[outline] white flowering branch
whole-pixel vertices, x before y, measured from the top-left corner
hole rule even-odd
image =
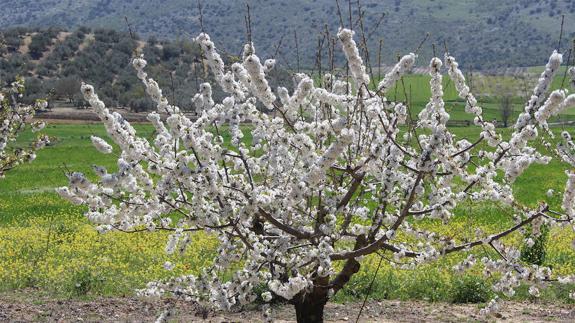
[[[69,174],[70,186],[58,189],[63,197],[88,207],[87,216],[101,231],[118,230],[124,232],[164,230],[171,232],[165,251],[184,253],[191,243],[190,234],[201,229],[212,234],[220,243],[212,265],[197,276],[183,276],[167,282],[152,282],[141,294],[152,295],[172,293],[197,302],[204,301],[224,310],[251,302],[260,296],[266,303],[278,297],[290,301],[296,308],[298,319],[321,320],[323,307],[359,270],[361,257],[386,251],[402,268],[410,269],[454,252],[474,252],[474,247],[485,245],[495,248],[498,259],[482,258],[487,273],[500,272],[502,277],[496,284],[496,289],[509,295],[521,280],[538,283],[552,274],[549,268],[525,266],[519,261],[517,248],[501,244],[501,239],[529,225],[535,228],[544,223],[574,223],[575,176],[570,173],[563,199],[563,215],[544,206],[532,211],[515,202],[512,182],[532,163],[548,163],[550,159],[529,146],[529,142],[538,137],[537,127],[546,127],[546,120],[571,105],[573,100],[563,92],[556,92],[541,106],[551,76],[562,59],[555,52],[510,140],[505,142],[492,123],[483,120],[482,112],[454,58],[446,54],[444,61],[436,57],[430,61],[431,96],[416,125],[409,124],[408,105],[388,101],[384,94],[415,64],[416,54],[405,55],[379,84],[376,91],[369,89],[369,77],[350,30],[340,28],[338,36],[347,59],[355,87],[348,92],[349,84],[331,74],[322,75],[324,87],[317,87],[308,75],[295,74],[296,87],[293,93],[282,87],[274,91],[267,80],[267,73],[275,64],[271,60],[262,64],[251,42],[244,47],[243,60],[227,68],[207,34],[201,33],[197,38],[218,85],[228,96],[220,102],[213,101],[211,84],[202,84],[193,101],[200,114],[197,120],[189,120],[177,107],[170,105],[155,81],[144,72],[146,62],[142,57],[134,58],[133,64],[150,97],[167,116],[164,122],[155,111],[148,116],[158,133],[152,143],[144,139],[117,113],[110,113],[89,85],[82,85],[82,92],[104,123],[109,135],[120,148],[117,172],[109,173],[102,166],[96,169],[99,180],[93,183],[80,173]],[[513,226],[499,232],[482,235],[470,243],[418,228],[418,220],[439,219],[448,226],[457,204],[493,201],[507,205],[523,215]],[[457,138],[448,128],[449,115],[443,106],[442,69],[444,65],[481,134],[473,142]],[[575,150],[570,135],[564,134],[564,143],[556,148],[563,160],[574,165]],[[425,130],[418,135],[418,146],[403,144],[401,137],[412,125]],[[92,141],[99,151],[109,154],[113,148],[102,139],[93,137]],[[249,124],[252,140],[246,143],[242,124]],[[225,123],[232,138],[225,142],[220,130]],[[470,256],[458,268],[468,268],[477,262]],[[222,282],[220,274],[233,271],[230,279]],[[257,286],[266,286],[267,291],[260,295],[255,292]],[[484,312],[497,308],[496,303],[491,303]],[[497,176],[498,171],[507,175],[502,180]],[[407,244],[405,236],[417,242]]]

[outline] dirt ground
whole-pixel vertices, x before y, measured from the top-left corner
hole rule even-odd
[[[169,322],[258,322],[262,320],[261,311],[256,308],[247,309],[236,313],[207,312],[194,304],[168,299],[144,299],[132,297],[114,298],[99,298],[91,300],[56,300],[46,296],[39,296],[33,290],[0,295],[0,322],[153,322],[166,308],[172,308]],[[418,301],[389,301],[368,301],[359,322],[464,322],[485,320],[478,315],[478,306],[473,304],[465,305],[458,305],[443,303],[430,303]],[[505,302],[499,316],[487,318],[487,321],[523,322],[575,322],[575,306],[569,305]],[[362,303],[348,303],[346,304],[328,304],[325,315],[326,322],[355,322]],[[295,314],[292,308],[286,305],[274,306],[274,318],[279,322],[293,322]]]
[[[81,109],[66,107],[56,107],[50,110],[36,114],[36,118],[39,119],[45,120],[50,123],[75,123],[79,122],[84,123],[93,123],[91,122],[100,123],[102,122],[92,108]],[[130,122],[147,122],[147,113],[136,113],[123,109],[112,109],[110,110],[119,112],[124,118]]]

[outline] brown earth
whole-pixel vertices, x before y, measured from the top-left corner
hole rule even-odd
[[[169,322],[260,322],[262,318],[261,311],[254,307],[232,313],[208,312],[196,305],[171,299],[146,299],[131,297],[98,298],[90,300],[59,300],[40,295],[34,289],[6,294],[0,294],[0,322],[153,322],[165,309],[172,308]],[[503,302],[499,316],[484,319],[478,315],[479,306],[474,304],[459,305],[443,303],[431,303],[420,301],[367,301],[359,322],[459,322],[482,321],[531,322],[575,322],[575,307],[571,305],[510,302]],[[362,303],[349,303],[345,304],[327,304],[325,318],[327,322],[355,322]],[[292,308],[286,305],[276,305],[274,309],[274,319],[279,322],[294,322],[295,313]]]
[[[26,35],[23,40],[18,50],[19,53],[24,55],[28,53],[29,51],[29,46],[31,42],[32,38],[36,33],[31,33],[33,34]]]
[[[63,106],[58,106],[48,110],[37,112],[35,116],[36,120],[43,120],[50,123],[101,123],[101,120],[92,108],[78,108]],[[119,112],[126,121],[133,123],[149,123],[147,117],[150,111],[146,112],[132,112],[124,108],[108,108],[112,111]],[[194,113],[187,113],[186,111],[185,115],[192,120],[195,120],[198,116]],[[160,113],[162,119],[165,119],[168,115]]]
[[[101,122],[97,114],[93,110],[92,108],[82,109],[62,107],[57,107],[45,112],[39,112],[36,114],[36,118],[45,120],[56,121],[56,123],[64,121],[76,121],[97,122]],[[130,122],[147,122],[147,113],[136,113],[123,109],[112,109],[110,110],[119,112],[124,118]]]

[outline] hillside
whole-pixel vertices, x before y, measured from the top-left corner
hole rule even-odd
[[[557,0],[361,0],[365,26],[371,36],[370,43],[373,58],[380,39],[384,40],[384,62],[389,64],[395,60],[396,54],[414,50],[428,31],[432,34],[422,52],[420,64],[426,65],[427,58],[431,55],[431,45],[434,41],[442,48],[444,39],[464,66],[485,69],[503,66],[527,66],[544,64],[551,50],[556,47],[559,34],[561,15],[565,15],[565,45],[575,34],[575,1]],[[123,1],[101,0],[0,0],[0,4],[9,9],[0,11],[0,28],[19,26],[59,26],[68,28],[77,26],[104,27],[127,31],[124,17],[128,18],[134,30],[147,38],[152,35],[161,38],[182,39],[197,34],[200,30],[198,6],[196,0],[127,0]],[[284,37],[279,59],[286,64],[295,65],[295,50],[294,31],[298,32],[301,64],[310,67],[315,64],[317,39],[327,23],[332,34],[336,31],[339,24],[335,0],[297,0],[283,1],[249,0],[253,27],[253,39],[261,52],[272,55],[279,40]],[[238,53],[246,39],[244,17],[246,12],[245,1],[213,0],[203,0],[203,18],[205,30],[212,34],[218,45],[231,53]],[[346,0],[339,0],[344,19],[348,17],[348,5]],[[357,16],[357,0],[352,0],[352,9],[355,21]],[[383,13],[386,17],[378,24]]]
[[[108,29],[94,29],[83,27],[73,31],[56,28],[43,29],[15,28],[1,32],[0,61],[0,82],[3,87],[19,76],[26,78],[26,94],[24,101],[31,102],[38,98],[46,98],[52,103],[62,106],[82,106],[84,103],[80,93],[80,83],[84,82],[94,85],[100,96],[108,106],[128,107],[134,112],[152,109],[152,103],[144,94],[144,89],[129,61],[136,50],[144,54],[148,64],[147,70],[150,76],[157,80],[164,92],[173,103],[185,109],[192,109],[191,99],[202,82],[214,82],[197,45],[188,40],[143,41],[126,33]],[[280,77],[287,77],[287,72],[279,70],[269,72],[273,84],[277,84]],[[214,96],[221,99],[222,95],[220,88],[214,88]],[[235,58],[228,56],[223,56],[228,61]]]

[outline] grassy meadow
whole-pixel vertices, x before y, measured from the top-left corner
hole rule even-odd
[[[484,120],[492,120],[497,119],[501,123],[501,97],[497,94],[502,93],[511,94],[511,104],[513,111],[510,120],[514,120],[522,111],[543,68],[534,67],[527,70],[530,73],[521,78],[512,75],[506,76],[498,75],[494,76],[490,75],[467,75],[467,79],[473,79],[471,88],[480,101],[480,105],[483,109]],[[429,84],[431,77],[426,74],[408,74],[393,88],[388,91],[386,96],[393,101],[407,101],[411,103],[413,116],[416,117],[418,112],[427,104],[431,95]],[[445,108],[450,115],[450,119],[455,121],[466,120],[472,121],[473,117],[464,111],[465,104],[459,97],[454,85],[449,76],[444,74],[443,81]],[[550,87],[550,91],[569,87],[569,78],[564,79],[565,68],[563,66],[553,79]],[[562,121],[575,121],[575,109],[571,109],[556,117],[551,118],[549,122]]]
[[[200,233],[194,236],[193,248],[189,248],[184,257],[169,256],[164,253],[166,234],[157,232],[130,234],[116,233],[98,234],[82,215],[83,208],[69,204],[54,193],[54,187],[66,185],[65,171],[70,170],[91,174],[91,165],[95,164],[114,169],[116,156],[99,154],[91,144],[90,135],[106,137],[104,129],[100,124],[49,124],[43,132],[54,137],[54,144],[39,152],[34,164],[25,164],[11,172],[0,183],[0,293],[26,288],[36,288],[55,297],[84,297],[120,295],[129,295],[149,281],[191,272],[196,273],[210,261],[218,245],[213,237]],[[421,299],[433,301],[485,301],[492,294],[478,266],[462,276],[452,271],[452,266],[464,259],[466,254],[453,254],[441,260],[425,265],[415,270],[399,270],[383,261],[369,296],[378,299]],[[458,207],[450,225],[428,220],[420,222],[419,226],[452,236],[459,241],[472,238],[476,228],[489,232],[498,232],[512,224],[512,211],[496,203],[483,203],[479,205],[463,204]],[[564,166],[554,159],[549,166],[533,165],[514,184],[519,202],[533,206],[543,199],[555,206],[560,204],[560,196],[546,197],[547,189],[553,189],[561,193],[565,182]],[[552,229],[547,246],[546,262],[559,274],[575,274],[575,253],[570,246],[575,234],[570,228]],[[379,260],[379,256],[370,256],[363,259],[361,270],[337,297],[338,301],[361,299],[367,292]],[[542,291],[542,298],[546,300],[568,302],[569,286],[557,286]],[[459,127],[452,130],[460,137],[476,138],[479,132],[476,128]],[[452,119],[467,120],[460,102],[453,101]],[[149,125],[135,125],[140,135],[151,138],[154,129]],[[505,240],[520,245],[522,237],[513,233]],[[175,264],[175,269],[170,272],[163,269],[163,263],[168,260]],[[487,103],[485,110],[488,119],[498,111],[494,105],[491,109]],[[521,299],[530,298],[525,287],[514,298]],[[32,134],[26,133],[19,139],[22,144],[32,140]],[[484,249],[478,253],[493,255],[493,251]],[[419,76],[409,84],[426,81]],[[511,129],[506,129],[502,132],[508,137]],[[416,111],[422,106],[414,103]]]

